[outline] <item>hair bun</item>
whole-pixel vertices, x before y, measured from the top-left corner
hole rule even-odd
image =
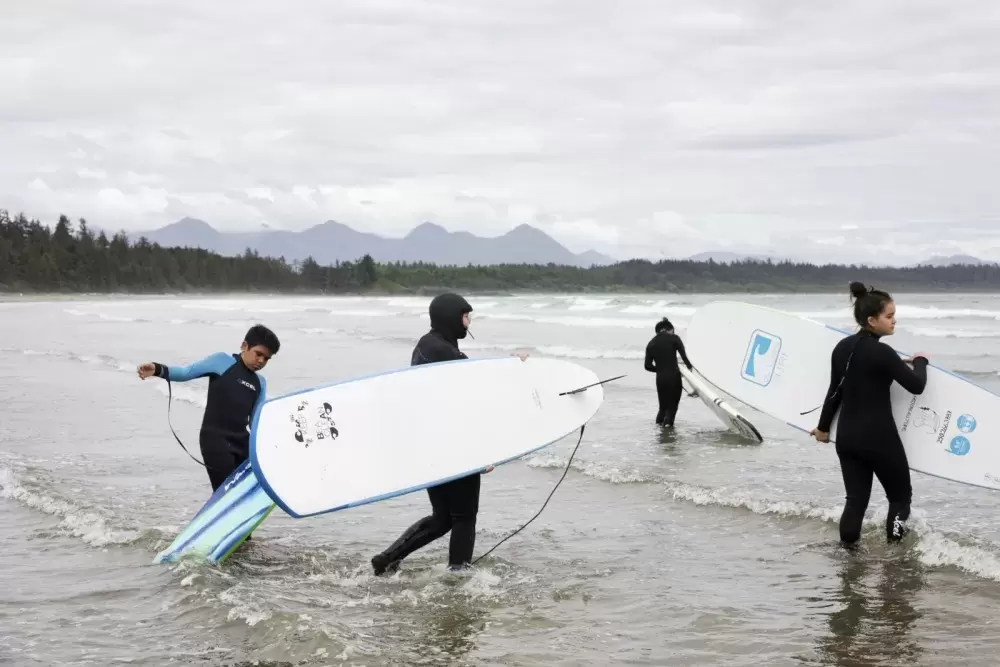
[[[860,298],[866,295],[869,291],[864,284],[858,281],[854,281],[850,283],[850,291],[852,295],[856,298]]]

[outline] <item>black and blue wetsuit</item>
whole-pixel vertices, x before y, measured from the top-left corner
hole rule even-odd
[[[247,459],[249,454],[249,425],[256,406],[266,398],[266,382],[263,376],[251,370],[244,364],[240,355],[220,352],[184,367],[173,367],[155,363],[155,375],[171,382],[185,382],[205,377],[209,378],[206,406],[200,431],[200,449],[214,491],[222,484],[232,471]]]

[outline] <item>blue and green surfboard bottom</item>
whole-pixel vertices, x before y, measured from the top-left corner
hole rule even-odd
[[[267,517],[277,506],[261,486],[251,466],[249,458],[230,475],[168,547],[159,553],[154,560],[155,564],[175,562],[183,558],[199,558],[214,564],[222,564]]]

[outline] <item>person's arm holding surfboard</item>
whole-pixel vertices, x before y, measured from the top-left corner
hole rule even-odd
[[[917,395],[921,394],[925,388],[927,380],[927,372],[928,358],[922,353],[917,353],[909,360],[913,367],[912,370],[907,364],[889,345],[882,344],[887,364],[894,380],[910,393]]]
[[[156,362],[148,362],[141,364],[138,368],[138,374],[140,379],[144,380],[154,375],[172,382],[184,382],[212,375],[222,375],[235,361],[233,356],[222,352],[218,352],[186,366],[169,366]]]
[[[842,379],[842,372],[836,358],[836,347],[831,356],[831,367],[830,382],[818,424],[810,433],[818,442],[829,442],[829,433],[835,414],[841,403],[841,395],[838,389]]]
[[[692,370],[693,366],[687,356],[684,344],[680,337],[674,333],[673,335],[677,348],[677,350],[681,357],[684,363],[688,370]]]

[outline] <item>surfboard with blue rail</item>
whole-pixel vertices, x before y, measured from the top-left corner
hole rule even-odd
[[[703,377],[730,396],[797,429],[808,432],[816,426],[829,387],[832,350],[849,332],[791,313],[746,303],[719,301],[704,305],[694,314],[684,336],[688,355]],[[894,382],[890,390],[892,413],[912,471],[980,487],[1000,490],[1000,396],[932,363],[927,366],[927,384],[921,395],[913,395]],[[838,414],[831,427],[830,440],[836,442]]]
[[[193,557],[200,558],[214,564],[222,563],[232,554],[275,508],[275,504],[261,486],[248,459],[235,470],[215,492],[170,545],[155,557],[154,563],[174,562],[182,558]]]
[[[269,399],[257,407],[251,426],[250,457],[261,486],[279,507],[294,518],[308,517],[396,497],[499,466],[550,445],[580,429],[596,414],[604,399],[603,383],[590,368],[561,359],[504,357],[460,360],[413,366],[308,389]]]

